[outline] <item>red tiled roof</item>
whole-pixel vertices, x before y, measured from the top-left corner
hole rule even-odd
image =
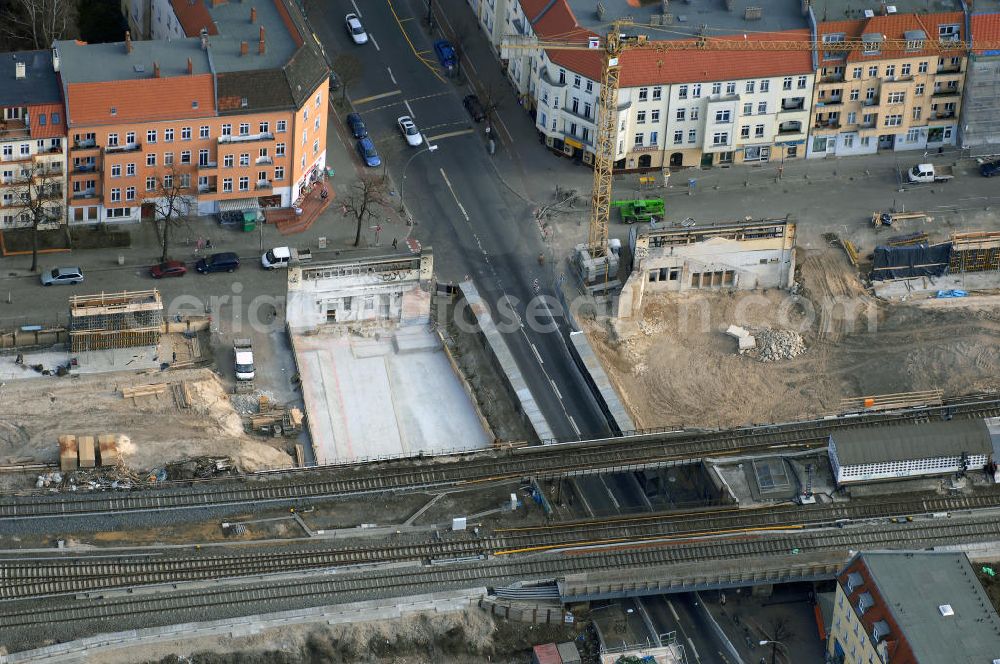
[[[1000,14],[981,14],[972,16],[972,28],[973,45],[980,41],[985,41],[1000,42]],[[993,46],[989,49],[975,49],[975,53],[982,53],[987,50],[1000,50],[999,46]]]
[[[863,34],[882,34],[886,39],[903,40],[906,32],[918,30],[925,32],[928,41],[938,39],[938,26],[945,24],[956,24],[960,26],[961,37],[966,38],[964,16],[963,12],[948,12],[921,15],[913,14],[899,14],[881,15],[866,19],[818,23],[819,39],[824,35],[842,33],[849,39],[860,39]],[[848,54],[847,61],[863,61],[937,54],[937,51],[929,50],[901,52],[895,51],[886,51],[876,55],[866,55],[859,51],[853,51]]]
[[[195,37],[199,35],[202,28],[206,28],[209,35],[217,35],[218,31],[203,0],[170,0],[173,10],[186,36]]]
[[[209,74],[200,75],[103,82],[70,84],[68,88],[67,107],[72,111],[72,120],[75,125],[124,123],[142,121],[205,117],[215,112],[213,77]],[[109,113],[112,106],[117,110],[114,116]],[[192,101],[198,101],[198,108],[192,108]]]
[[[541,11],[548,5],[550,0],[520,0],[520,5],[523,13],[528,19],[530,21],[536,18]]]
[[[51,104],[37,104],[29,107],[29,115],[31,123],[31,134],[32,138],[52,138],[66,136],[65,115],[62,104],[56,103]],[[52,123],[52,113],[58,114],[61,120],[57,123]],[[45,125],[40,125],[40,119],[42,114],[46,115],[47,120]]]

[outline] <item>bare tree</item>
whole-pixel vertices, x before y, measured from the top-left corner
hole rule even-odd
[[[160,262],[168,260],[171,235],[173,228],[189,224],[189,214],[193,201],[190,180],[192,173],[180,170],[173,164],[166,171],[157,173],[155,177],[156,183],[154,191],[147,196],[145,202],[152,204],[154,211],[154,221],[161,247]]]
[[[461,61],[463,56],[470,41],[475,33],[478,25],[476,20],[468,10],[464,10],[449,19],[455,32],[451,37],[451,41],[455,50],[456,62],[454,76],[460,76],[462,69]]]
[[[347,88],[356,84],[360,81],[363,73],[363,63],[359,58],[349,53],[341,53],[333,61],[333,70],[340,79],[341,91],[341,100],[346,99]]]
[[[480,101],[489,127],[492,123],[491,118],[501,107],[505,99],[505,92],[503,88],[494,83],[488,83],[484,85]]]
[[[0,30],[15,46],[22,45],[38,50],[50,47],[54,41],[65,36],[74,16],[75,0],[7,0],[5,9],[0,15]]]
[[[779,645],[785,647],[787,653],[787,642],[792,640],[796,637],[793,630],[789,625],[787,619],[783,617],[776,617],[769,621],[769,633],[765,632],[765,636],[772,648],[771,659],[771,664],[776,664],[777,658],[777,650]]]
[[[46,227],[57,227],[65,221],[65,210],[63,204],[62,169],[58,164],[48,164],[39,162],[23,166],[16,174],[13,184],[5,189],[11,195],[13,204],[21,209],[16,218],[18,226],[31,229],[32,253],[32,261],[30,269],[34,273],[38,268],[38,232]]]
[[[345,215],[354,217],[356,224],[356,235],[354,243],[355,248],[360,245],[362,226],[367,222],[373,222],[377,223],[381,220],[384,207],[388,205],[387,192],[387,182],[384,176],[368,174],[361,176],[358,182],[353,185],[350,193],[342,202]]]

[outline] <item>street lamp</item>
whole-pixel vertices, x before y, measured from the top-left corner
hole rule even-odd
[[[776,664],[776,658],[777,650],[778,646],[786,647],[784,643],[780,641],[776,640],[760,640],[759,645],[763,646],[772,645],[772,649],[771,664]]]
[[[424,139],[426,147],[414,153],[408,160],[404,166],[400,180],[400,212],[405,211],[404,199],[403,197],[407,170],[413,160],[418,156],[426,152],[432,152],[437,150],[439,146],[427,144],[426,137]]]

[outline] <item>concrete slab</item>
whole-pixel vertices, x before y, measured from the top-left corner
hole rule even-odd
[[[318,463],[333,463],[365,458],[391,457],[488,447],[490,440],[460,379],[455,373],[439,341],[429,328],[412,326],[390,334],[364,338],[352,336],[340,330],[330,330],[311,335],[294,334],[292,339],[297,359],[313,447]]]
[[[946,275],[939,277],[918,277],[873,283],[874,292],[876,296],[886,300],[901,301],[928,298],[934,298],[939,290],[950,290],[957,289],[969,292],[976,291],[995,291],[1000,289],[1000,272],[989,271],[985,272]]]
[[[12,353],[0,356],[0,381],[48,377],[31,369],[32,365],[41,365],[46,369],[54,373],[58,366],[67,364],[71,358],[76,358],[78,365],[75,371],[82,374],[121,371],[133,371],[158,368],[160,363],[159,346],[81,352],[74,354],[63,348],[56,348],[45,351],[28,352],[23,354],[24,366],[14,364],[18,353]]]

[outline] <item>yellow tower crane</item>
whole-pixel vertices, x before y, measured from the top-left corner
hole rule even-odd
[[[651,40],[645,35],[627,35],[623,29],[637,26],[632,21],[619,20],[612,23],[609,31],[603,39],[592,37],[585,41],[554,41],[515,35],[506,35],[501,48],[555,50],[603,50],[602,78],[597,109],[592,199],[587,244],[577,246],[577,263],[585,288],[592,293],[609,291],[617,286],[618,257],[608,249],[608,228],[611,202],[616,129],[616,112],[622,56],[627,50],[676,51],[820,51],[828,53],[841,53],[872,50],[873,43],[859,39],[819,40],[761,40],[729,37],[715,38],[702,36],[667,40]],[[977,41],[970,45],[962,41],[926,39],[919,41],[884,38],[876,43],[880,53],[932,51],[937,53],[1000,49],[1000,41]]]

